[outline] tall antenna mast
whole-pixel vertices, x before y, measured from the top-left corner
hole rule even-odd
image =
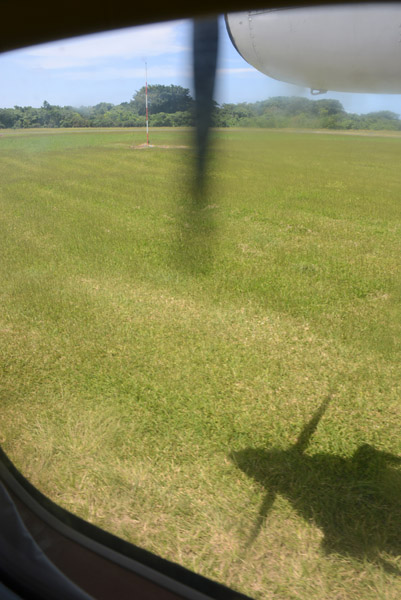
[[[147,62],[145,59],[145,81],[146,79],[145,88],[145,97],[146,117],[146,141],[148,147],[149,145],[149,129],[148,108],[148,94],[147,73]]]

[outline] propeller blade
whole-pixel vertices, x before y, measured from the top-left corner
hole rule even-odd
[[[208,150],[209,130],[212,123],[212,115],[214,102],[213,97],[217,64],[218,42],[218,17],[194,20],[193,31],[193,65],[195,96],[196,144],[196,178],[195,183],[198,192],[204,188],[206,159]]]

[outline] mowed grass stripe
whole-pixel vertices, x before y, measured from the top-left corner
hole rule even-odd
[[[46,493],[71,510],[140,545],[259,598],[399,598],[401,586],[394,549],[400,548],[400,479],[397,465],[386,466],[378,455],[355,454],[364,444],[400,456],[399,257],[400,211],[395,176],[399,163],[401,140],[275,132],[217,131],[210,168],[213,187],[203,212],[216,222],[210,240],[213,262],[198,273],[177,256],[177,246],[183,253],[191,220],[186,208],[189,187],[184,171],[191,162],[191,149],[133,151],[126,142],[132,132],[90,132],[91,146],[84,149],[86,132],[59,136],[54,155],[48,152],[40,134],[28,136],[29,157],[22,133],[18,136],[19,149],[0,148],[6,158],[12,156],[13,170],[2,168],[1,254],[1,442],[26,475]],[[298,457],[290,451],[306,423],[327,396],[332,399],[304,455]],[[188,139],[188,132],[153,133],[154,142],[176,144]],[[278,492],[265,522],[261,523],[259,511],[269,489]]]

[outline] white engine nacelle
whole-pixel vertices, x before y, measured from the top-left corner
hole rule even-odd
[[[311,88],[312,92],[334,91],[401,94],[401,3],[337,6],[324,6],[315,8],[273,9],[226,14],[226,25],[233,44],[246,61],[264,74],[281,81]]]

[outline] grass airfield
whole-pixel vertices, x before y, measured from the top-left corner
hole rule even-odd
[[[0,443],[23,473],[42,491],[65,508],[130,541],[258,599],[397,600],[401,595],[401,408],[400,404],[401,338],[401,136],[376,133],[372,135],[234,129],[214,131],[208,194],[199,210],[190,205],[189,173],[193,149],[156,146],[192,146],[191,131],[175,129],[151,131],[152,148],[139,151],[132,148],[146,141],[143,130],[80,130],[0,131],[0,297]]]

